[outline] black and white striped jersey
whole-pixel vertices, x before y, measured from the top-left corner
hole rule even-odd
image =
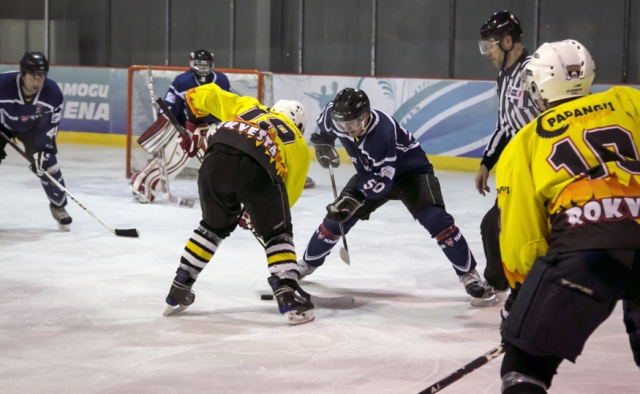
[[[523,89],[522,80],[523,71],[530,59],[527,49],[523,47],[523,52],[512,66],[500,70],[497,81],[497,92],[499,100],[498,117],[496,128],[485,149],[481,163],[489,169],[493,168],[510,139],[522,128],[535,119],[541,113],[538,107],[527,91]]]

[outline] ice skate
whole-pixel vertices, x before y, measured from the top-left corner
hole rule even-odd
[[[311,301],[300,294],[301,290],[295,278],[296,273],[290,271],[277,275],[273,275],[267,280],[272,288],[277,301],[280,313],[284,315],[288,325],[298,325],[313,321],[315,317],[312,310],[315,307]]]
[[[57,221],[59,229],[63,231],[70,231],[70,225],[72,222],[72,218],[69,216],[64,207],[56,207],[50,204],[50,208],[53,218]]]
[[[307,276],[313,273],[318,267],[315,267],[308,264],[302,259],[298,261],[298,269],[299,271],[298,280],[301,280]]]
[[[475,307],[491,307],[504,304],[509,296],[510,292],[509,289],[503,290],[497,290],[490,286],[489,287],[489,295],[485,298],[472,298],[471,302],[470,304]]]
[[[195,294],[191,289],[196,280],[191,278],[188,272],[179,268],[175,277],[169,293],[166,299],[167,306],[163,314],[165,316],[173,315],[181,312],[187,309],[195,300]]]
[[[485,299],[491,296],[493,288],[484,281],[475,269],[460,276],[459,277],[460,282],[464,285],[466,292],[474,298]]]

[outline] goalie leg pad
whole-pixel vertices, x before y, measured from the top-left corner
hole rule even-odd
[[[163,114],[138,138],[138,144],[150,154],[154,154],[163,147],[164,147],[171,138],[177,134],[177,130],[168,120]]]
[[[131,190],[138,198],[141,203],[153,202],[164,194],[168,192],[163,175],[163,170],[166,169],[166,176],[169,181],[175,178],[187,164],[189,158],[180,148],[177,141],[177,137],[173,137],[164,148],[164,152],[165,168],[161,168],[162,154],[157,153],[147,164],[144,168],[133,176],[130,185]]]

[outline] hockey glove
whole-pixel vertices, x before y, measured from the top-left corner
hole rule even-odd
[[[238,221],[238,225],[242,228],[248,230],[252,230],[253,226],[249,215],[246,211],[243,210],[242,214],[239,219]]]
[[[317,159],[320,165],[324,168],[329,168],[330,164],[334,168],[339,167],[340,163],[340,159],[337,152],[334,147],[334,142],[326,134],[320,133],[313,133],[310,137],[310,141],[314,146]]]
[[[51,155],[47,152],[41,151],[42,152],[37,152],[33,154],[33,161],[31,165],[30,164],[30,169],[39,177],[43,177],[46,170],[46,163]]]
[[[502,330],[504,323],[508,317],[508,316],[520,290],[522,284],[517,281],[515,288],[511,288],[509,296],[505,302],[502,309],[500,313],[502,321],[501,320],[500,330]]]
[[[186,125],[186,130],[190,137],[184,136],[181,133],[178,137],[178,140],[181,147],[189,157],[195,156],[202,145],[203,142],[206,137],[206,134],[209,127],[207,123],[200,124],[196,124],[190,121],[187,121],[185,127]]]
[[[360,191],[355,189],[345,189],[341,194],[336,201],[326,207],[327,211],[327,219],[334,222],[342,222],[347,220],[352,217],[359,208],[364,204],[365,198],[364,194]]]

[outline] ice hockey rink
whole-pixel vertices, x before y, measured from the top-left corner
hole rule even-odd
[[[139,239],[116,237],[70,200],[68,210],[74,221],[69,233],[60,232],[49,211],[48,202],[37,178],[27,169],[26,162],[7,145],[8,157],[0,166],[0,393],[417,393],[499,344],[499,308],[474,308],[445,257],[436,244],[399,202],[391,202],[375,213],[370,221],[359,223],[348,236],[351,266],[344,265],[336,253],[301,286],[315,296],[352,295],[356,301],[354,308],[341,310],[315,309],[316,321],[300,326],[287,326],[274,301],[260,301],[260,295],[270,293],[264,252],[249,232],[239,229],[226,239],[195,285],[196,302],[181,315],[162,317],[166,297],[184,245],[201,218],[198,204],[192,209],[163,204],[141,205],[133,201],[124,172],[125,154],[122,148],[60,145],[58,158],[69,190],[87,207],[113,227],[139,229]],[[577,364],[563,363],[549,393],[640,393],[640,370],[634,365],[619,306],[608,321],[593,334]],[[447,206],[465,235],[483,271],[484,261],[479,231],[480,220],[492,204],[496,192],[484,198],[475,192],[472,173],[438,172]],[[299,257],[333,197],[328,172],[313,162],[310,173],[318,186],[305,191],[292,211],[297,250]],[[448,387],[443,393],[500,393],[500,357]],[[171,184],[175,195],[196,198],[196,179],[178,179]],[[335,171],[338,187],[344,185],[355,169],[345,164]]]

